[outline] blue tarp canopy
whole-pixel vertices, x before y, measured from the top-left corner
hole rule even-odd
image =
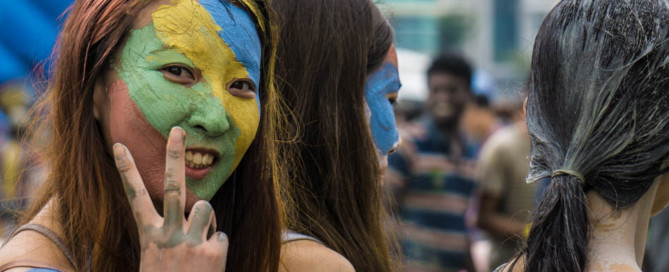
[[[0,26],[4,26],[0,34],[0,84],[12,80],[25,78],[36,64],[44,62],[48,60],[55,42],[59,28],[59,19],[73,0],[0,0]]]

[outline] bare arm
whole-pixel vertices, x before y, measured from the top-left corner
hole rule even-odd
[[[483,192],[480,198],[480,203],[478,221],[478,226],[495,236],[505,238],[522,236],[525,228],[525,223],[503,214],[499,213],[497,210],[499,203],[499,197],[493,195],[489,193]]]

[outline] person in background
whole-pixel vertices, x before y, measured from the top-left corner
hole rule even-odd
[[[534,44],[526,119],[532,147],[530,169],[526,181],[531,182],[546,179],[551,180],[535,210],[526,244],[516,258],[497,270],[504,271],[578,272],[583,271],[593,272],[602,271],[631,272],[641,271],[650,217],[665,208],[669,202],[669,44],[669,3],[664,0],[562,0],[544,18]]]
[[[521,246],[521,239],[530,220],[530,212],[534,205],[534,196],[536,189],[536,184],[525,184],[525,178],[529,169],[530,140],[525,121],[525,117],[522,107],[524,97],[517,96],[514,118],[514,122],[493,134],[482,147],[478,162],[476,178],[479,185],[479,208],[477,222],[478,226],[490,236],[492,243],[492,249],[489,264],[494,269],[514,256]]]
[[[404,135],[403,148],[389,158],[389,169],[385,175],[385,183],[398,193],[399,209],[398,213],[402,222],[402,245],[406,260],[406,271],[456,271],[471,267],[468,232],[465,216],[475,189],[473,174],[478,146],[461,133],[461,118],[466,106],[471,100],[471,87],[472,70],[470,66],[462,57],[452,54],[442,54],[433,61],[428,70],[427,75],[429,91],[425,112],[416,125],[422,129],[414,129],[413,135]]]
[[[387,154],[397,147],[399,140],[392,107],[397,97],[400,86],[396,52],[392,44],[394,36],[392,28],[371,0],[275,0],[272,4],[280,18],[280,39],[277,52],[277,90],[291,111],[289,126],[283,128],[292,138],[281,142],[280,146],[284,151],[277,154],[297,154],[291,157],[285,156],[279,159],[292,167],[288,169],[290,177],[281,183],[287,212],[286,229],[282,246],[280,271],[377,271],[392,272],[398,269],[395,242],[389,238],[383,224],[386,218],[382,202],[381,175],[387,164]]]
[[[471,83],[472,93],[472,99],[462,117],[461,126],[463,130],[469,138],[481,145],[494,133],[505,125],[504,120],[499,115],[497,109],[500,99],[494,80],[486,71],[478,69],[473,72]]]

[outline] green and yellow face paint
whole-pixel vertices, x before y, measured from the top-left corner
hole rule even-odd
[[[119,79],[112,86],[110,123],[112,140],[126,144],[135,157],[139,169],[150,193],[160,195],[164,170],[164,147],[170,128],[180,125],[186,132],[186,161],[187,189],[201,199],[210,200],[235,169],[253,140],[259,125],[260,109],[259,104],[260,84],[261,46],[254,22],[244,10],[227,2],[222,3],[217,0],[175,0],[167,5],[158,6],[151,14],[152,21],[147,25],[132,31],[120,55],[120,62],[114,67]]]

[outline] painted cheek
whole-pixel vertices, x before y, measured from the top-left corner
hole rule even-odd
[[[385,63],[381,69],[373,74],[368,78],[365,90],[365,98],[370,111],[370,127],[377,149],[384,155],[388,153],[399,141],[399,136],[395,122],[395,118],[392,106],[386,97],[387,94],[397,92],[400,87],[396,67],[389,63]]]
[[[189,102],[201,99],[201,94],[195,93],[180,85],[167,81],[159,70],[158,64],[152,62],[151,52],[163,49],[162,42],[155,36],[154,26],[150,25],[133,31],[121,54],[121,67],[115,68],[120,77],[127,85],[129,95],[139,108],[148,122],[166,138],[172,126],[176,125],[188,115],[190,111]]]
[[[112,143],[122,143],[128,147],[133,156],[138,169],[143,180],[146,188],[152,199],[163,199],[163,180],[165,168],[164,161],[165,148],[166,142],[164,137],[155,129],[149,124],[134,101],[130,98],[127,84],[123,80],[119,80],[108,86],[110,103],[109,122],[109,133]]]
[[[241,132],[235,143],[235,160],[232,171],[234,170],[239,163],[254,139],[260,122],[260,111],[258,107],[257,99],[248,99],[236,97],[227,92],[221,92],[221,102],[226,111],[230,116],[234,124]]]

